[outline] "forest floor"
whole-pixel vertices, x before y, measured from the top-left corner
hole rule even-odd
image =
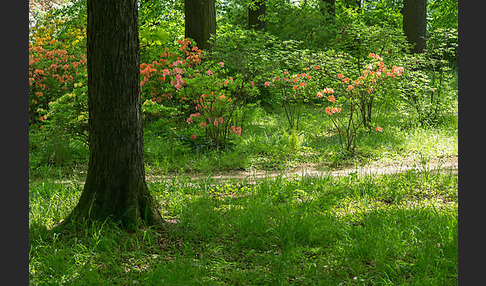
[[[332,177],[346,176],[351,174],[364,175],[380,175],[402,173],[413,170],[424,172],[436,172],[451,173],[458,176],[458,155],[453,155],[447,157],[435,158],[427,160],[419,160],[412,158],[404,158],[387,162],[374,162],[359,166],[350,164],[346,166],[332,168],[328,167],[321,167],[314,164],[301,164],[289,170],[270,171],[262,170],[256,170],[234,171],[211,174],[206,174],[190,173],[158,175],[154,174],[147,175],[147,181],[151,182],[170,181],[179,178],[189,179],[192,181],[211,180],[212,183],[241,182],[250,183],[255,183],[259,180],[268,178],[283,177],[292,177],[297,178],[305,176],[334,176]]]

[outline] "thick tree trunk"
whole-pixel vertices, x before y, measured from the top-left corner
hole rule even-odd
[[[426,48],[426,34],[427,0],[404,0],[403,8],[402,12],[403,16],[403,31],[406,36],[408,41],[413,47],[412,53],[422,53]]]
[[[185,37],[193,39],[199,48],[203,50],[210,48],[209,40],[211,35],[216,33],[216,19],[215,0],[184,0],[185,18]]]
[[[265,0],[255,0],[251,2],[248,8],[248,23],[249,29],[262,30],[266,29],[266,23],[262,18],[261,16],[264,16],[266,12],[266,5]]]
[[[137,0],[88,0],[87,49],[89,128],[90,152],[86,182],[80,200],[65,222],[73,221],[77,222],[103,220],[111,218],[116,222],[121,222],[122,226],[128,229],[136,229],[143,221],[148,225],[163,226],[163,220],[158,212],[145,182],[142,123],[141,114],[139,52]]]

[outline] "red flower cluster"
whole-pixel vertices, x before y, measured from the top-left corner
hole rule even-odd
[[[241,134],[242,128],[239,126],[235,128],[235,126],[231,126],[230,129],[232,134],[238,134],[236,135],[241,136]]]

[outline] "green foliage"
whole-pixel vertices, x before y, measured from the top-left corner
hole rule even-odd
[[[66,94],[60,97],[56,100],[49,103],[49,111],[45,114],[46,126],[46,130],[51,133],[63,134],[67,137],[69,136],[73,139],[77,139],[83,142],[84,144],[89,145],[88,138],[88,113],[87,86],[80,83],[75,83],[72,93]]]
[[[431,32],[435,32],[439,29],[458,29],[458,0],[429,0],[427,4],[428,6],[427,30]]]

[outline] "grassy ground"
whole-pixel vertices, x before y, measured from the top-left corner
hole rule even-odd
[[[144,127],[147,178],[163,174],[177,174],[179,179],[164,182],[148,181],[150,190],[160,204],[161,212],[170,225],[167,233],[159,233],[149,228],[133,234],[126,233],[109,221],[95,225],[79,233],[59,234],[51,230],[75,205],[81,193],[85,175],[88,149],[78,143],[43,137],[35,132],[30,135],[29,172],[29,276],[31,285],[333,285],[457,285],[458,251],[457,175],[428,172],[426,165],[429,160],[458,155],[457,114],[445,115],[439,125],[421,127],[409,116],[378,109],[375,123],[383,127],[384,133],[375,132],[361,136],[358,142],[359,149],[354,156],[344,156],[339,150],[337,137],[329,121],[314,110],[306,110],[301,121],[301,130],[293,135],[284,131],[285,118],[281,110],[268,111],[255,107],[248,115],[248,124],[243,135],[234,141],[234,147],[223,151],[196,151],[162,133],[156,123]],[[404,160],[420,162],[415,169],[399,174],[375,176],[359,176],[355,174],[337,178],[331,176],[265,179],[250,185],[242,181],[216,182],[208,174],[233,170],[289,170],[301,164],[312,164],[315,168],[326,169],[349,165],[379,164]],[[195,172],[207,176],[206,180],[192,181],[189,176]]]
[[[133,234],[127,234],[109,222],[101,223],[77,234],[62,235],[48,230],[65,216],[75,204],[82,190],[80,180],[61,185],[52,179],[30,181],[29,260],[29,276],[31,285],[307,285],[456,285],[458,270],[457,176],[413,170],[406,173],[382,176],[350,176],[341,178],[323,177],[313,178],[264,180],[255,185],[245,185],[238,182],[214,185],[211,181],[198,182],[185,179],[162,183],[149,183],[150,189],[159,202],[170,227],[168,233],[159,233],[149,229]]]
[[[361,135],[357,140],[358,148],[354,156],[345,156],[339,148],[339,140],[329,119],[313,109],[306,109],[302,116],[300,130],[294,135],[284,129],[286,125],[283,111],[269,112],[256,107],[248,116],[248,123],[243,135],[235,139],[233,147],[223,151],[195,151],[181,144],[171,142],[168,136],[157,135],[157,129],[149,125],[145,134],[145,150],[148,173],[162,173],[187,172],[210,173],[234,170],[287,170],[301,164],[311,164],[319,168],[334,167],[375,162],[388,162],[402,159],[417,160],[439,158],[458,154],[458,146],[457,115],[446,116],[440,125],[427,127],[417,126],[409,117],[394,113],[383,112],[376,114],[376,123],[384,128],[384,133],[376,132]]]

